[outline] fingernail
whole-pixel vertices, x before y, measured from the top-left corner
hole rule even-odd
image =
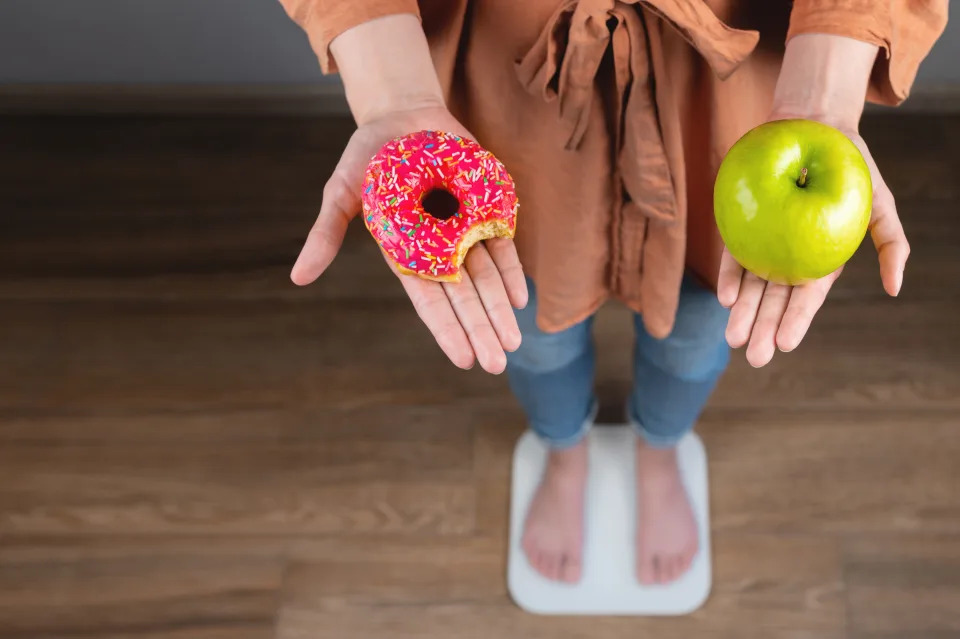
[[[900,291],[902,287],[903,278],[904,274],[904,267],[900,266],[898,270],[896,282],[896,289],[895,296],[898,296]]]

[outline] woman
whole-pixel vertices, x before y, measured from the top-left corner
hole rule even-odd
[[[320,275],[336,255],[349,220],[360,210],[359,190],[366,162],[387,139],[421,129],[439,129],[474,136],[502,160],[516,179],[521,206],[516,242],[492,240],[469,251],[463,284],[453,285],[399,277],[418,313],[453,363],[467,369],[476,361],[492,374],[508,369],[511,385],[534,429],[551,447],[547,468],[527,517],[522,545],[533,567],[548,578],[572,583],[580,580],[587,456],[584,438],[593,416],[591,317],[607,298],[616,297],[636,313],[635,381],[627,412],[637,431],[637,576],[643,584],[672,582],[685,572],[699,549],[695,521],[678,472],[675,445],[692,427],[727,363],[729,346],[744,346],[751,365],[764,366],[776,352],[796,349],[839,272],[798,288],[772,284],[744,272],[724,250],[712,216],[712,184],[724,152],[747,130],[768,120],[807,117],[844,131],[861,149],[873,174],[874,204],[870,227],[885,291],[898,295],[909,250],[892,197],[857,130],[865,99],[894,106],[906,98],[918,66],[946,24],[947,1],[833,0],[562,0],[282,0],[290,15],[306,30],[324,71],[340,71],[358,128],[326,187],[320,213],[291,275],[296,284],[308,284]]]

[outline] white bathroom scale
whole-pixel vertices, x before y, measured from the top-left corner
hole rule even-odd
[[[522,529],[529,505],[544,469],[547,449],[533,433],[527,432],[520,438],[514,452],[512,482],[508,568],[508,588],[515,603],[527,612],[548,615],[685,615],[697,609],[707,600],[711,585],[707,463],[705,449],[700,439],[692,433],[683,439],[678,449],[682,476],[698,522],[700,549],[687,573],[670,585],[642,586],[635,575],[635,504],[634,491],[635,434],[628,426],[597,426],[588,435],[590,472],[585,503],[585,542],[581,582],[574,584],[554,582],[539,575],[530,565],[521,547]]]

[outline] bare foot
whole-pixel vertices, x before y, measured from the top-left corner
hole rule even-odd
[[[572,448],[550,452],[545,472],[528,512],[521,544],[532,567],[548,579],[570,583],[580,581],[583,538],[583,524],[584,493],[587,477],[588,448],[585,440]]]
[[[687,572],[698,550],[698,533],[696,521],[685,489],[680,476],[675,448],[663,449],[650,448],[638,439],[636,462],[637,488],[637,575],[640,582],[645,585],[671,583]]]

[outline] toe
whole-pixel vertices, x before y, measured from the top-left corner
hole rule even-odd
[[[653,567],[649,556],[645,551],[643,544],[638,540],[636,548],[636,561],[635,568],[638,581],[643,585],[650,585],[654,583]]]
[[[531,541],[531,537],[525,534],[521,540],[521,547],[529,562],[533,566],[536,562],[537,552],[536,545]]]
[[[535,570],[539,572],[541,571],[541,553],[536,543],[535,543],[528,537],[524,537],[521,544],[523,550],[529,564]]]
[[[537,550],[533,550],[530,552],[528,552],[528,559],[531,566],[537,572],[543,576],[544,570],[544,566],[542,554]]]
[[[560,556],[554,556],[552,563],[552,574],[551,578],[555,581],[560,581],[562,574],[562,562]]]
[[[685,575],[688,566],[685,563],[685,557],[679,554],[674,556],[671,562],[673,571],[672,580],[675,581],[680,579]]]
[[[652,558],[641,553],[638,563],[637,572],[640,583],[644,585],[652,585],[656,583],[655,573]]]
[[[665,575],[665,567],[663,563],[661,555],[654,555],[652,560],[654,577],[654,583],[659,584],[663,584]]]
[[[541,563],[541,574],[548,579],[553,580],[557,580],[558,564],[555,556],[545,552],[542,556]]]
[[[537,568],[538,572],[544,577],[548,579],[553,579],[552,572],[553,568],[550,555],[544,552],[539,554]]]
[[[660,576],[661,578],[660,583],[667,584],[674,582],[676,571],[676,567],[673,556],[662,555],[659,563],[661,567]]]
[[[660,572],[660,583],[665,585],[671,583],[675,577],[675,567],[672,556],[668,555],[661,555],[659,560]]]
[[[561,563],[560,580],[566,583],[576,583],[580,580],[581,574],[581,565],[578,557],[570,556],[566,556]]]

